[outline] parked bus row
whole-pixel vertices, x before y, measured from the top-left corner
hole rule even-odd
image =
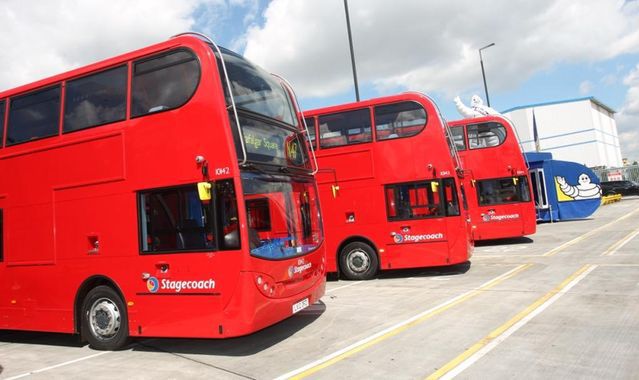
[[[252,333],[299,312],[323,297],[327,272],[336,272],[349,279],[370,279],[380,270],[465,263],[472,255],[474,240],[526,235],[535,231],[528,176],[511,125],[504,119],[495,117],[451,123],[451,129],[431,99],[419,93],[409,93],[303,112],[304,118],[289,84],[201,35],[187,33],[158,44],[0,93],[0,169],[5,175],[0,178],[0,329],[49,331],[80,334],[95,349],[119,349],[131,337],[231,337]]]

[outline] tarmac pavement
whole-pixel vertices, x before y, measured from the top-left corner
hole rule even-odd
[[[0,331],[0,379],[126,378],[131,379],[262,379],[285,378],[344,379],[509,378],[636,378],[639,371],[639,217],[639,197],[628,197],[619,202],[601,207],[591,219],[538,225],[538,232],[530,237],[478,244],[470,264],[450,267],[383,272],[377,279],[365,282],[329,281],[322,302],[311,306],[285,321],[250,336],[225,340],[163,339],[137,339],[125,350],[114,352],[95,351],[79,343],[75,337],[59,334]]]

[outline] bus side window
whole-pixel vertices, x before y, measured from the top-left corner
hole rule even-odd
[[[199,62],[193,53],[184,49],[180,49],[154,57],[141,60],[134,63],[132,86],[131,115],[133,117],[145,115],[151,113],[172,109],[182,106],[189,100],[196,90],[200,76]]]
[[[361,109],[320,116],[319,119],[319,131],[320,147],[323,148],[368,142],[372,141],[371,122],[369,108]]]
[[[63,131],[64,133],[118,121],[125,120],[127,81],[127,65],[118,67],[67,82],[66,86]]]
[[[466,145],[464,133],[464,127],[462,126],[456,126],[450,128],[451,133],[453,141],[455,145],[457,151],[462,151],[466,150]]]
[[[315,129],[314,118],[306,118],[305,120],[309,133],[309,138],[311,142],[311,149],[315,150],[316,140],[316,131]]]
[[[387,214],[388,220],[405,220],[444,216],[441,205],[441,197],[440,193],[432,183],[433,181],[420,182],[389,185],[385,187]]]
[[[0,209],[0,262],[4,262],[4,253],[3,249],[4,245],[4,226],[3,209]]]
[[[389,187],[385,189],[386,193],[387,212],[389,220],[390,219],[398,217],[397,216],[397,210],[395,198],[395,193],[394,188],[390,187]]]
[[[3,138],[4,134],[4,125],[5,105],[5,101],[3,100],[4,101],[0,101],[0,148],[2,148],[2,143],[1,139]]]
[[[217,181],[215,185],[216,189],[216,194],[215,209],[217,217],[217,235],[222,237],[219,243],[219,249],[224,250],[240,249],[240,235],[237,204],[236,194],[232,180],[224,180],[222,181]]]
[[[427,115],[425,110],[419,103],[413,102],[403,102],[394,104],[375,107],[374,113],[375,115],[375,125],[377,136],[377,140],[381,140],[392,139],[400,137],[409,137],[417,134],[423,130],[427,121]]]
[[[465,211],[469,210],[468,209],[468,206],[467,197],[463,183],[460,183],[460,188],[462,199],[462,204]]]
[[[6,146],[11,145],[47,137],[58,135],[60,111],[60,84],[55,86],[18,96],[10,99],[9,116],[9,121],[7,129]]]
[[[460,215],[459,204],[455,187],[454,181],[451,179],[444,179],[444,199],[446,206],[446,216],[456,216]],[[463,184],[462,187],[462,197],[463,195]],[[464,208],[467,209],[467,204]]]
[[[153,190],[140,193],[139,198],[140,228],[141,235],[140,237],[141,251],[145,253],[187,251],[209,251],[214,249],[215,237],[213,232],[212,206],[201,202],[195,184],[173,188]]]

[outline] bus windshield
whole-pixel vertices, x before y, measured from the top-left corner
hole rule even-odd
[[[522,202],[530,202],[529,188],[526,175],[525,176],[513,177],[493,179],[481,180],[477,181],[477,191],[480,206],[485,206],[499,204]]]
[[[244,193],[249,231],[249,244],[251,255],[262,258],[271,259],[284,259],[309,253],[319,247],[323,239],[319,209],[317,190],[311,178],[287,176],[248,171],[242,171],[242,185]]]
[[[286,91],[278,79],[260,68],[250,63],[241,56],[226,49],[220,48],[223,56],[233,94],[234,101],[237,108],[271,118],[297,128],[298,124],[295,110]],[[231,104],[227,90],[226,85],[224,89],[227,99],[227,105]],[[221,72],[221,77],[224,78],[222,67],[218,57],[219,68]]]

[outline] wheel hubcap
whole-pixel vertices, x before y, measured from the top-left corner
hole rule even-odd
[[[356,273],[360,273],[364,272],[368,270],[370,266],[370,259],[367,253],[361,249],[357,249],[350,252],[347,259],[347,263],[350,270]]]
[[[121,314],[116,304],[110,300],[102,297],[94,302],[89,312],[89,324],[94,336],[100,339],[105,340],[110,338],[117,334],[121,325]]]

